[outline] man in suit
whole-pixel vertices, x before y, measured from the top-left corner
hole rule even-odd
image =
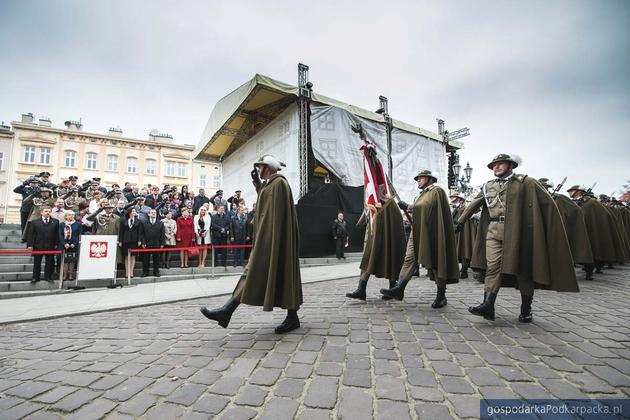
[[[146,198],[145,205],[151,208],[156,209],[156,208],[161,201],[162,203],[162,198],[160,194],[160,189],[158,186],[154,186],[153,185],[151,194],[149,194]]]
[[[58,245],[58,234],[59,222],[51,217],[51,207],[46,206],[41,209],[41,218],[31,221],[27,239],[27,250],[44,251],[56,250]],[[54,269],[54,254],[45,254],[45,262],[44,279],[49,282],[52,282],[52,277]],[[35,283],[40,281],[41,271],[42,254],[34,254],[33,277],[30,283]]]
[[[211,216],[212,232],[212,244],[215,245],[222,246],[227,245],[227,239],[230,234],[230,219],[225,212],[225,207],[220,204],[217,208],[217,213]],[[226,266],[227,264],[227,248],[217,248],[215,253],[216,263],[217,266],[221,265]]]
[[[150,209],[147,221],[142,222],[142,248],[163,248],[165,239],[165,229],[163,223],[158,220],[156,210]],[[145,252],[143,255],[143,277],[148,276],[149,270],[149,261],[152,256],[153,262],[153,274],[156,278],[160,276],[159,272],[160,252]]]

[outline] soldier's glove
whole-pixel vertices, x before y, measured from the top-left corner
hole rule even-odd
[[[455,226],[455,233],[460,233],[464,226],[464,223],[457,223]]]
[[[406,202],[402,201],[399,201],[398,204],[399,208],[404,211],[408,210],[409,206]]]
[[[261,183],[261,181],[258,173],[257,168],[253,167],[255,168],[250,172],[251,176],[252,179],[255,185],[260,185]]]

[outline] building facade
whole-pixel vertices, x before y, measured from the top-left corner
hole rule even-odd
[[[201,188],[212,188],[216,180],[220,186],[220,162],[193,160],[194,146],[174,144],[172,136],[152,131],[146,140],[123,137],[121,129],[112,127],[107,134],[84,132],[82,122],[66,121],[65,129],[53,128],[50,119],[41,118],[36,122],[32,114],[23,114],[20,122],[12,122],[13,133],[9,149],[11,168],[3,185],[0,172],[0,200],[5,189],[7,198],[4,212],[6,224],[19,222],[20,195],[12,193],[13,188],[30,176],[46,171],[51,173],[51,181],[56,183],[73,175],[77,176],[80,183],[94,177],[101,177],[101,184],[109,188],[116,182],[121,188],[126,181],[139,186],[157,185],[162,186],[166,184],[180,188],[185,185],[196,192]]]
[[[12,189],[10,182],[10,175],[12,171],[12,152],[14,132],[10,129],[12,128],[2,123],[0,126],[0,223],[3,223],[6,218],[7,208],[8,201],[12,199],[12,194],[10,194]]]

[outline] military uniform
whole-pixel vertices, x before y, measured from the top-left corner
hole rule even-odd
[[[79,205],[83,200],[84,202],[84,198],[81,197],[77,195],[77,196],[72,195],[70,196],[64,200],[66,208],[67,208],[75,212],[75,213],[79,211]]]
[[[30,177],[22,184],[15,188],[12,192],[22,195],[22,201],[20,209],[21,229],[22,233],[24,230],[27,222],[32,209],[33,204],[32,201],[26,201],[27,197],[34,193],[37,187],[30,186],[31,183],[39,186],[39,180],[35,177]]]
[[[23,238],[25,241],[28,237],[28,232],[30,225],[31,221],[37,220],[41,218],[41,209],[44,207],[48,207],[53,208],[55,204],[56,199],[52,196],[52,192],[49,188],[42,187],[39,191],[48,191],[50,195],[48,198],[42,198],[37,191],[27,197],[23,202],[27,204],[32,204],[31,212],[30,212],[23,234]]]
[[[511,171],[519,165],[509,154],[499,154],[488,165],[489,169],[494,170],[494,165],[506,162],[512,166],[504,174],[484,184],[480,195],[471,203],[458,220],[458,231],[471,215],[481,208],[480,232],[487,229],[485,240],[486,268],[484,301],[478,306],[469,308],[470,312],[490,320],[495,320],[494,306],[498,290],[503,286],[512,284],[519,288],[522,298],[520,322],[532,322],[531,306],[535,288],[574,292],[578,291],[572,257],[560,214],[552,198],[539,182],[525,175],[515,174]]]
[[[397,285],[390,289],[381,289],[382,294],[400,300],[404,298],[404,291],[408,282],[421,264],[427,269],[430,279],[436,282],[437,290],[437,296],[432,304],[433,308],[444,307],[447,303],[445,292],[447,283],[457,283],[459,270],[452,217],[446,192],[433,182],[423,188],[412,206],[406,206],[406,203],[401,203],[402,208],[408,207],[412,212],[412,231],[409,238]],[[437,178],[429,171],[423,170],[414,178],[417,182],[420,178],[429,178],[437,183]]]
[[[104,210],[104,208],[111,206],[110,208],[114,208],[111,204],[107,204],[103,209],[93,213],[87,216],[87,220],[94,222],[93,227],[93,233],[96,235],[119,235],[119,226],[120,220],[119,216],[113,213],[107,214]]]

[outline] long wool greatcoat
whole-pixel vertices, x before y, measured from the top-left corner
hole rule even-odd
[[[624,262],[630,260],[630,247],[625,232],[624,221],[622,218],[621,209],[609,205],[605,207],[609,212],[612,215],[615,227],[614,231],[618,238],[624,258],[623,260],[619,260],[618,262]]]
[[[278,174],[274,174],[257,190],[258,196],[254,225],[256,241],[253,248],[246,268],[233,293],[233,297],[241,303],[256,306],[263,306],[263,311],[272,311],[275,306],[285,309],[298,309],[303,302],[299,260],[299,237],[297,216],[290,187],[286,179]]]
[[[461,231],[455,234],[456,236],[456,241],[457,253],[459,262],[463,262],[466,260],[471,260],[472,258],[477,228],[473,220],[469,219],[464,225]],[[453,212],[453,220],[457,220],[466,208],[466,203]]]
[[[593,198],[586,196],[579,202],[584,215],[594,260],[600,262],[625,262],[625,257],[619,235],[615,231],[617,227],[611,214],[599,201]]]
[[[428,190],[420,194],[411,208],[413,220],[412,225],[414,248],[417,255],[417,262],[429,270],[434,270],[435,277],[444,280],[448,283],[458,283],[459,269],[453,221],[447,196],[443,189],[434,184]]]
[[[549,193],[535,180],[526,175],[514,174],[508,182],[506,197],[506,209],[501,273],[507,275],[502,277],[502,286],[514,286],[522,282],[533,282],[535,288],[553,290],[561,292],[579,292],[570,248],[559,211]],[[458,221],[463,221],[483,206],[480,222],[479,233],[486,232],[489,221],[488,211],[483,197],[477,197],[468,207]],[[481,239],[478,233],[478,238],[484,243],[477,242],[477,246],[483,248],[483,254],[485,259],[485,235]],[[482,251],[477,250],[477,259]],[[478,262],[472,266],[482,265]],[[481,268],[487,268],[485,264]]]
[[[569,198],[563,195],[556,195],[554,199],[562,218],[565,229],[571,250],[573,261],[578,264],[593,264],[593,255],[583,213],[579,206]]]
[[[397,279],[403,264],[406,246],[406,241],[402,217],[398,206],[394,200],[389,198],[382,207],[377,209],[377,213],[374,221],[370,226],[368,223],[368,230],[362,259],[360,265],[361,270],[380,278]]]

